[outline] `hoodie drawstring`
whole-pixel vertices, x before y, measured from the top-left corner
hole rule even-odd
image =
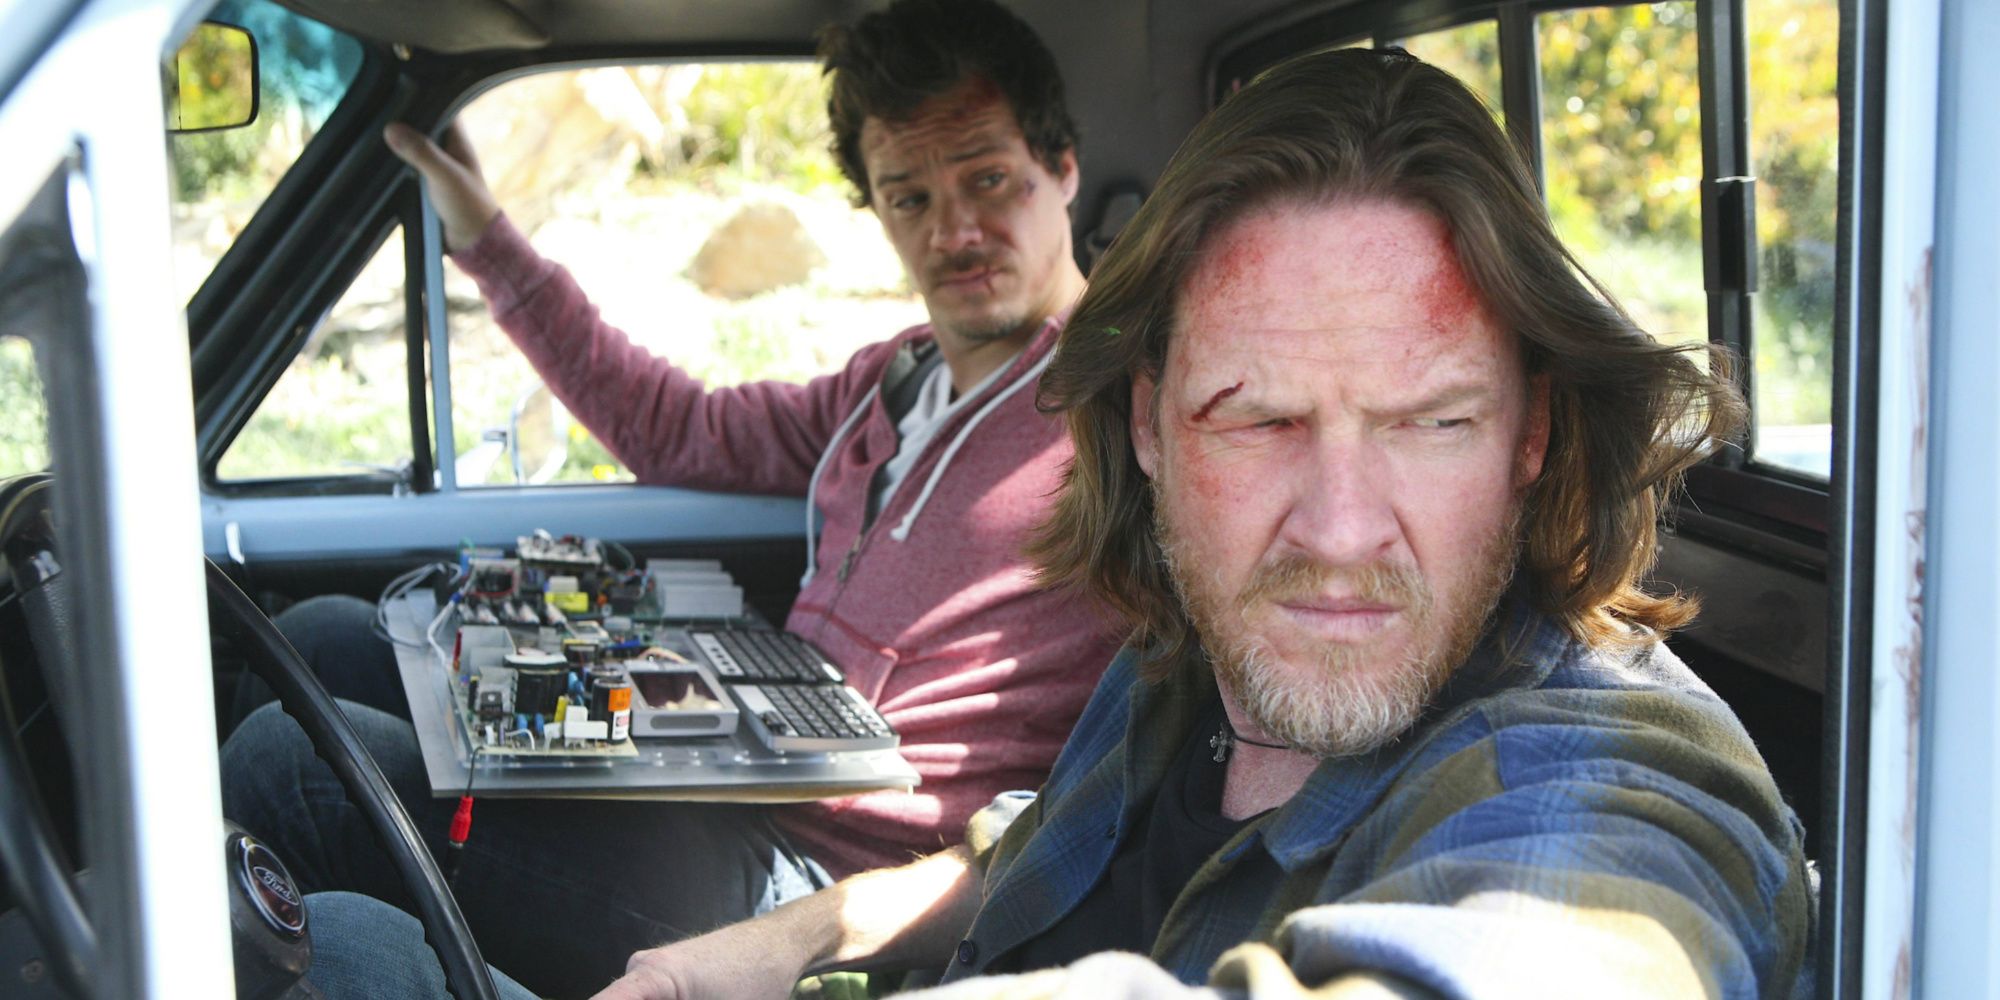
[[[811,475],[806,500],[806,524],[807,566],[799,584],[802,589],[812,581],[816,573],[816,532],[813,524],[816,508],[815,502],[817,485],[826,467],[837,452],[844,438],[863,415],[881,390],[878,384],[870,389],[848,417],[838,426]]]

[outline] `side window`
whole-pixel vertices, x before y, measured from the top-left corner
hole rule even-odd
[[[1462,81],[1493,109],[1497,119],[1502,116],[1501,72],[1497,23],[1489,19],[1407,37],[1394,42],[1412,54],[1449,72]]]
[[[0,411],[8,414],[8,419],[0,422],[0,478],[48,469],[50,461],[46,401],[31,344],[19,335],[0,336]]]
[[[401,229],[393,231],[319,325],[223,455],[217,467],[217,478],[225,482],[272,478],[382,475],[402,478],[412,457],[404,298],[405,262]]]
[[[829,151],[822,77],[812,63],[755,62],[606,67],[541,74],[500,85],[475,100],[458,116],[504,209],[540,254],[567,267],[609,323],[714,388],[767,378],[799,382],[840,367],[856,349],[923,320],[925,314],[872,214],[856,208]],[[540,379],[492,318],[472,281],[447,259],[445,269],[451,343],[450,382],[456,454],[493,454]],[[562,460],[523,473],[530,482],[623,482],[632,476],[583,427],[570,427]],[[459,463],[460,485],[513,483],[513,462]]]
[[[209,12],[208,19],[245,28],[256,38],[261,101],[256,119],[243,128],[168,135],[174,202],[173,227],[176,287],[183,302],[193,295],[347,92],[361,64],[362,49],[354,39],[294,13],[269,0],[224,0]]]
[[[1753,324],[1755,438],[1753,456],[1758,461],[1823,478],[1830,474],[1832,367],[1838,191],[1838,59],[1839,9],[1834,0],[1751,0],[1747,5],[1751,161],[1757,177],[1757,228],[1760,284]]]
[[[1666,342],[1702,342],[1708,335],[1700,208],[1702,166],[1699,47],[1693,0],[1551,12],[1537,16],[1545,173],[1549,206],[1557,232],[1585,267],[1624,305],[1641,327]]]

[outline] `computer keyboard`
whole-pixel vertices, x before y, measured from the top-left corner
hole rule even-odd
[[[733,683],[786,684],[838,684],[844,680],[843,674],[804,639],[787,632],[764,629],[731,628],[708,631],[690,631],[691,639],[722,680]]]
[[[899,737],[859,694],[846,685],[828,683],[815,685],[785,684],[727,684],[744,711],[744,715],[759,739],[774,750],[789,752],[863,751],[891,749],[898,745]]]
[[[866,751],[895,748],[900,740],[889,725],[856,691],[843,685],[844,676],[810,643],[794,634],[766,629],[726,628],[688,632],[690,639],[741,705],[755,735],[771,749],[788,752]]]

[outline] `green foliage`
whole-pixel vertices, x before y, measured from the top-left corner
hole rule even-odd
[[[1543,78],[1543,136],[1550,211],[1559,233],[1648,329],[1668,340],[1701,339],[1707,325],[1700,266],[1702,160],[1697,35],[1693,3],[1677,2],[1548,13],[1537,19]],[[1753,330],[1757,420],[1767,425],[1826,423],[1830,417],[1837,152],[1838,11],[1832,0],[1753,0],[1747,5],[1751,156],[1756,177],[1760,281]]]
[[[224,481],[272,477],[357,474],[369,469],[397,468],[411,458],[407,388],[395,377],[368,378],[368,373],[396,375],[402,371],[402,344],[393,340],[382,344],[352,347],[344,354],[325,350],[294,362],[231,444],[218,465],[217,476]]]
[[[249,123],[255,115],[256,95],[254,44],[247,32],[240,28],[203,23],[176,53],[172,77],[174,89],[169,98],[170,127],[184,129],[231,127]]]
[[[774,310],[735,312],[723,315],[716,320],[713,333],[714,361],[691,368],[693,374],[707,384],[732,385],[765,379],[801,381],[820,372],[811,365],[811,357],[797,349],[801,318],[781,308]]]
[[[1555,228],[1592,274],[1619,299],[1641,326],[1667,342],[1700,342],[1707,337],[1707,304],[1702,267],[1699,39],[1692,1],[1552,11],[1537,16],[1542,94],[1541,126],[1549,209]],[[1821,424],[1830,420],[1838,120],[1838,9],[1833,0],[1750,0],[1746,3],[1751,153],[1757,184],[1759,283],[1752,330],[1754,411],[1761,427]],[[1499,67],[1495,27],[1489,19],[1401,40],[1410,51],[1458,76],[1495,104]]]
[[[0,336],[0,407],[9,417],[0,423],[0,477],[48,468],[50,462],[46,402],[30,345],[23,338]]]
[[[633,478],[600,442],[578,426],[574,427],[564,464],[555,477],[556,482],[629,481]]]
[[[275,146],[272,125],[283,113],[267,104],[256,122],[242,128],[171,136],[171,157],[175,200],[182,202],[198,201],[208,196],[232,199],[260,196],[275,186],[277,178],[296,156],[296,151],[277,157],[284,161],[278,171],[259,170],[261,155]]]
[[[1552,210],[1570,240],[1641,235],[1698,241],[1701,149],[1697,34],[1693,2],[1579,10],[1541,15],[1537,23],[1542,71],[1543,139]]]
[[[1501,76],[1496,22],[1488,19],[1398,40],[1396,44],[1412,54],[1451,74],[1467,85],[1499,115],[1502,101]]]
[[[774,63],[726,63],[703,66],[700,78],[679,106],[687,121],[667,151],[668,162],[641,160],[639,174],[658,179],[710,183],[750,182],[776,184],[802,193],[843,180],[828,148],[830,135],[825,116],[824,80],[815,65]]]

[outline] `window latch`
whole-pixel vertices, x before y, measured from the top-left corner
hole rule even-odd
[[[1705,289],[1711,293],[1728,292],[1753,293],[1758,290],[1758,249],[1756,219],[1756,178],[1752,176],[1731,176],[1711,179],[1704,183],[1706,199],[1704,221],[1713,220],[1717,231],[1716,253],[1709,255],[1705,269]]]

